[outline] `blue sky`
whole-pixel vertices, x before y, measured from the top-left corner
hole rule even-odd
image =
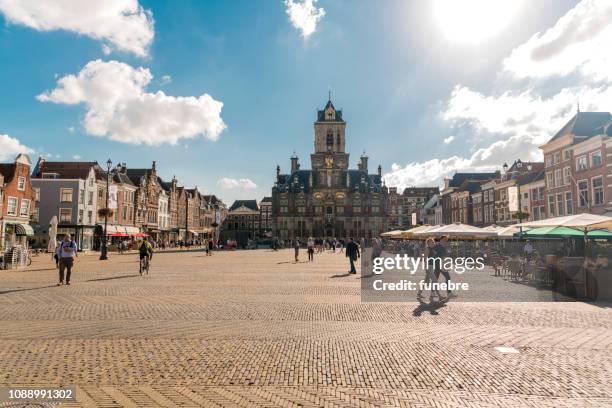
[[[348,123],[347,143],[353,167],[364,148],[370,157],[372,171],[380,162],[389,185],[438,184],[443,177],[459,170],[489,170],[515,158],[538,159],[537,145],[568,119],[577,100],[586,108],[609,110],[604,102],[612,93],[612,79],[603,71],[608,60],[594,61],[579,54],[586,47],[594,54],[610,36],[609,21],[600,20],[601,29],[580,37],[581,24],[610,6],[600,1],[543,0],[520,3],[509,11],[482,10],[482,0],[466,0],[466,11],[445,10],[451,3],[436,1],[292,0],[189,1],[113,0],[105,4],[119,10],[116,21],[107,19],[86,21],[100,12],[94,2],[49,0],[43,3],[57,9],[59,17],[47,16],[35,0],[17,6],[0,2],[0,73],[3,79],[0,121],[0,159],[9,160],[18,149],[57,160],[88,160],[126,162],[129,167],[144,167],[156,159],[162,178],[177,176],[180,182],[221,196],[225,200],[269,196],[277,163],[286,171],[294,149],[306,168],[312,150],[314,113],[325,104],[329,90]],[[469,28],[493,21],[491,31],[469,32]],[[570,67],[559,73],[558,62],[570,60]],[[304,13],[291,20],[291,8]],[[533,52],[554,49],[543,56]]]

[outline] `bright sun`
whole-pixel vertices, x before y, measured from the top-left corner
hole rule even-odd
[[[511,20],[523,2],[519,0],[434,0],[434,12],[439,25],[447,38],[453,41],[477,44],[500,32]]]

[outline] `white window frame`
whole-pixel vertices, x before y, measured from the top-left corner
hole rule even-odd
[[[63,203],[71,203],[73,200],[73,189],[71,188],[60,188],[60,202]],[[70,191],[70,199],[68,200],[64,200],[64,191]]]
[[[29,218],[30,212],[30,200],[26,199],[22,199],[19,208],[19,215],[22,216],[28,216]],[[23,209],[24,203],[27,204],[27,210],[24,214]]]
[[[589,164],[588,157],[585,155],[581,155],[576,158],[576,171],[583,171],[588,169]],[[582,161],[584,161],[584,168],[581,168],[580,163]]]
[[[599,167],[603,165],[603,158],[601,150],[598,150],[591,153],[590,154],[590,162],[591,168]],[[600,163],[597,165],[595,165],[593,161],[593,157],[597,155],[599,158]]]
[[[599,176],[591,178],[591,191],[592,201],[593,205],[598,205],[596,206],[603,205],[605,202],[605,193],[603,176]],[[595,198],[596,197],[596,193],[594,183],[595,180],[601,180],[601,187],[598,188],[598,190],[601,190],[601,195],[602,197],[601,202],[597,202]]]
[[[590,184],[588,179],[582,179],[577,181],[576,186],[578,194],[578,201],[577,199],[578,208],[583,208],[588,207],[590,198],[589,195],[590,186],[588,185]],[[586,183],[587,189],[586,189],[586,193],[584,196],[581,191],[585,191],[580,189],[580,183],[583,183],[582,182]],[[581,197],[585,197],[586,201],[586,205],[581,205]]]
[[[23,176],[19,176],[18,179],[17,187],[19,191],[25,191],[26,179],[27,178]]]
[[[19,205],[19,201],[17,197],[9,196],[7,198],[7,215],[11,215],[16,216],[17,214],[18,209]],[[10,211],[11,205],[12,204],[10,204],[13,199],[14,201],[14,209],[12,212]]]
[[[58,219],[60,223],[65,222],[71,223],[72,221],[72,208],[59,208],[58,211]],[[62,211],[64,211],[64,210],[68,212],[69,216],[68,217],[68,221],[63,220],[62,217]]]

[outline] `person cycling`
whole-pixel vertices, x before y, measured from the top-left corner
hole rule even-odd
[[[149,263],[152,258],[153,254],[153,248],[150,242],[143,240],[139,247],[140,265],[140,269],[139,271],[142,276],[143,270],[145,268],[148,275]]]

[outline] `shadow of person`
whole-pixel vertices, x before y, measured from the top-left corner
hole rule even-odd
[[[433,301],[429,303],[426,303],[422,301],[419,301],[419,306],[413,310],[413,316],[420,317],[424,312],[428,312],[432,315],[439,315],[438,310],[446,306],[446,302]]]
[[[330,278],[334,278],[347,277],[351,275],[350,273],[347,273],[343,274],[338,274],[330,276]]]

